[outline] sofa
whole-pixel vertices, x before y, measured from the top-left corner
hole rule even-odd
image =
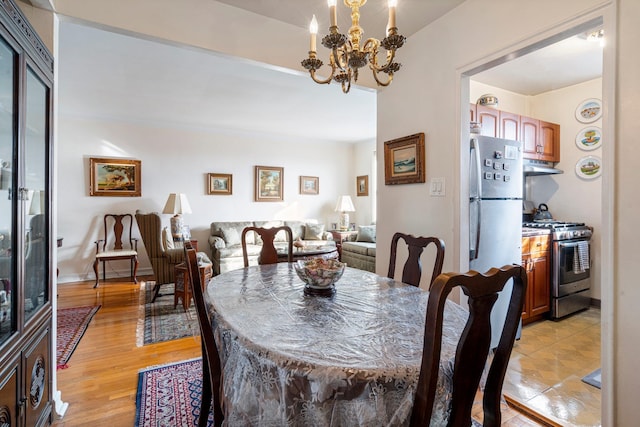
[[[350,236],[349,240],[343,242],[341,252],[341,261],[347,264],[347,266],[356,268],[372,272],[375,272],[376,256],[376,225],[370,225],[368,226],[359,226],[357,234]]]
[[[211,222],[209,244],[211,251],[211,260],[213,264],[213,274],[217,275],[224,272],[244,267],[241,239],[243,229],[250,226],[268,228],[276,227],[285,225],[291,228],[294,241],[299,240],[306,242],[311,242],[315,245],[336,245],[330,232],[326,232],[323,224],[318,224],[317,220],[297,221],[289,221],[273,220],[268,221],[220,222]],[[249,232],[246,237],[249,265],[257,265],[257,259],[262,247],[262,241],[256,233]],[[277,249],[281,247],[286,250],[287,242],[285,232],[279,232],[276,236],[274,243]]]

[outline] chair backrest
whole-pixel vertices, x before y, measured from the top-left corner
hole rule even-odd
[[[428,300],[421,370],[412,413],[411,426],[428,426],[432,412],[438,377],[443,324],[443,313],[447,297],[454,287],[460,286],[469,299],[469,316],[457,346],[454,367],[450,418],[448,422],[449,426],[471,426],[471,412],[474,399],[489,354],[491,338],[491,312],[499,293],[512,278],[513,286],[506,317],[500,340],[491,360],[483,394],[484,426],[501,426],[500,399],[503,382],[521,316],[527,283],[526,271],[520,265],[508,265],[499,269],[493,268],[484,274],[472,270],[465,274],[453,273],[441,274],[432,285]]]
[[[133,216],[130,214],[105,214],[103,218],[104,228],[104,233],[102,243],[102,251],[109,249],[116,250],[128,249],[137,250],[137,241],[132,237]],[[108,239],[110,235],[114,236],[112,240]],[[127,242],[128,247],[124,246]]]
[[[221,426],[224,416],[222,411],[221,402],[222,393],[221,384],[221,364],[218,349],[216,344],[212,325],[204,300],[203,288],[201,282],[196,251],[192,246],[190,242],[186,241],[184,245],[185,257],[187,263],[189,275],[189,281],[200,328],[203,351],[203,400],[207,397],[206,392],[210,391],[213,396],[212,400],[214,417],[214,426]],[[206,420],[208,417],[208,413],[201,413],[199,425],[207,425]],[[208,386],[205,381],[209,381]]]
[[[281,226],[277,227],[268,228],[258,227],[244,227],[241,238],[243,254],[244,266],[249,267],[249,261],[245,236],[252,231],[258,234],[263,242],[261,251],[258,258],[258,264],[260,265],[277,263],[279,261],[277,251],[274,244],[275,235],[280,231],[284,231],[287,236],[287,262],[293,262],[293,242],[292,231],[289,226]]]
[[[150,259],[153,259],[161,256],[164,251],[161,238],[161,225],[162,225],[160,216],[156,213],[144,214],[140,212],[136,212],[135,217],[146,251]]]
[[[408,251],[408,256],[403,268],[402,277],[402,282],[410,284],[419,288],[422,270],[421,256],[424,250],[428,245],[433,244],[436,250],[436,256],[431,279],[430,286],[442,270],[445,252],[445,246],[443,240],[435,237],[417,237],[398,232],[392,237],[391,243],[390,262],[389,264],[388,277],[394,279],[397,253],[398,240],[403,239],[407,245]]]

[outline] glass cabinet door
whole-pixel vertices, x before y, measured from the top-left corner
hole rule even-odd
[[[26,82],[26,128],[24,146],[24,179],[25,187],[23,193],[25,220],[24,232],[25,252],[25,316],[27,320],[37,312],[48,300],[48,265],[49,261],[48,252],[48,222],[47,201],[49,196],[47,192],[48,155],[48,129],[49,119],[48,115],[49,89],[29,67]]]
[[[16,74],[17,54],[0,36],[0,346],[16,331],[17,325],[16,309],[12,297],[16,288],[15,260],[14,259],[16,240],[12,234],[15,227],[15,211],[11,191],[15,187],[13,174],[16,144],[16,125],[15,120],[16,93],[14,89]]]

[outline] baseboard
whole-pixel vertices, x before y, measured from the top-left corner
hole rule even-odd
[[[590,306],[595,307],[600,309],[601,307],[601,300],[592,298],[590,300]]]
[[[75,282],[79,282],[90,281],[95,282],[95,276],[93,272],[81,275],[82,274],[65,274],[61,271],[57,279],[57,283],[60,284]],[[107,279],[122,279],[122,281],[130,280],[130,270],[128,268],[120,270],[109,270],[106,275]],[[153,276],[153,271],[151,267],[147,268],[140,268],[137,273],[138,278],[146,276]],[[102,273],[100,273],[100,280],[102,280]]]

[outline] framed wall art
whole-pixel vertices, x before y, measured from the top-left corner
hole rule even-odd
[[[425,183],[425,158],[424,133],[416,134],[384,142],[385,181],[385,185],[417,183]]]
[[[232,174],[208,173],[208,195],[232,195]]]
[[[110,158],[90,158],[90,185],[89,190],[90,196],[132,197],[141,197],[141,161],[137,160]]]
[[[357,196],[368,196],[368,175],[363,175],[365,176],[359,176],[356,178],[357,192]]]
[[[308,194],[315,195],[319,194],[319,177],[304,176],[300,176],[300,194]]]
[[[254,200],[257,202],[272,202],[283,201],[283,167],[256,166],[254,167],[255,189]]]

